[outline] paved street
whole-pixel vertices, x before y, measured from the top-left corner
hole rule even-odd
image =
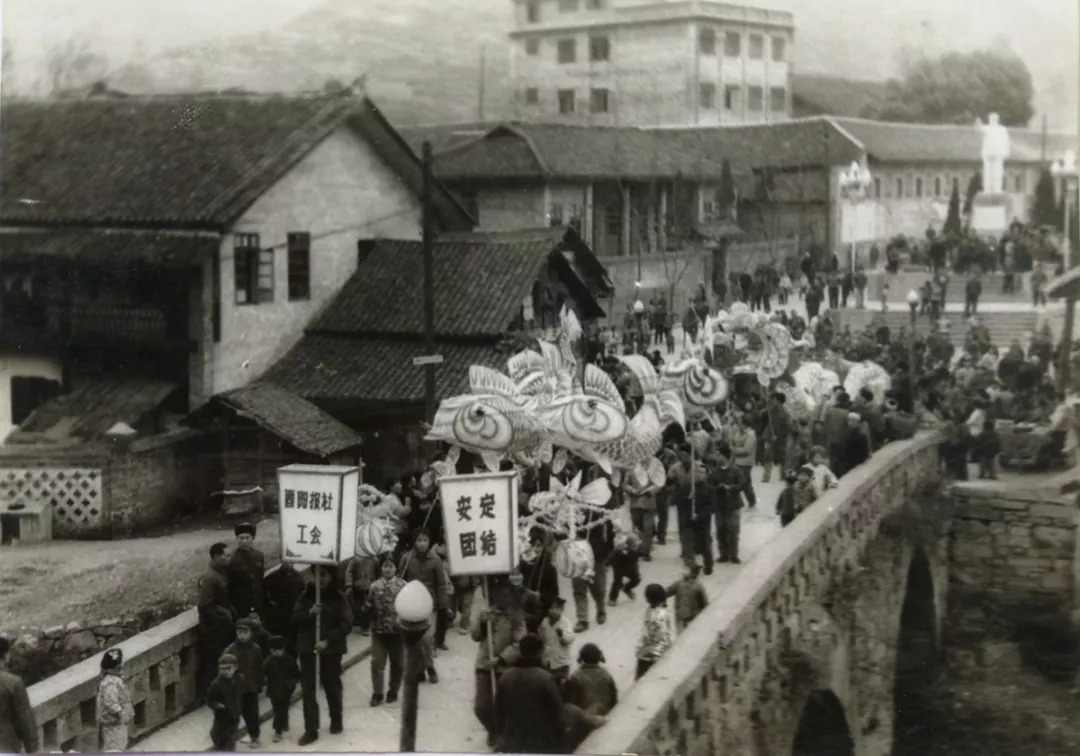
[[[448,636],[449,651],[441,652],[436,662],[441,682],[421,685],[417,749],[421,751],[460,752],[487,752],[486,735],[472,712],[475,642],[453,631]],[[296,742],[302,732],[300,705],[294,705],[291,715],[291,731],[282,743],[270,743],[268,727],[264,723],[263,750],[282,752],[340,752],[344,751],[395,752],[398,746],[400,703],[372,708],[367,704],[371,696],[370,667],[366,658],[345,672],[345,733],[333,737],[327,733],[326,710],[322,702],[323,728],[320,740],[305,749],[299,749]],[[589,630],[579,636],[571,655],[575,661],[578,648],[586,642],[598,643],[621,692],[632,685],[635,665],[635,651],[645,606],[640,587],[635,602],[622,598],[617,606],[608,608],[608,622],[601,627],[593,621]],[[209,748],[210,711],[204,708],[192,713],[137,744],[133,750],[146,752],[197,751]],[[773,510],[781,487],[780,483],[760,484],[760,467],[755,470],[759,500],[757,511],[744,511],[741,554],[744,564],[781,528]],[[643,585],[651,582],[670,583],[681,574],[677,536],[671,533],[667,545],[655,548],[653,562],[642,562]],[[702,578],[711,599],[715,599],[742,567],[734,565],[717,565],[714,575]],[[349,641],[354,654],[368,646],[367,639],[355,634]],[[561,595],[568,599],[568,613],[574,619],[569,581],[561,580]]]

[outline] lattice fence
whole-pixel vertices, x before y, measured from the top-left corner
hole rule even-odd
[[[0,501],[6,502],[21,501],[46,502],[52,508],[54,533],[58,535],[71,534],[98,528],[103,524],[105,516],[102,492],[102,470],[91,468],[9,468],[0,470]]]

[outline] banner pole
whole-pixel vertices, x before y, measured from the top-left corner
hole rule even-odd
[[[320,607],[320,611],[315,615],[315,641],[316,647],[321,639],[321,631],[322,627],[321,618],[321,568],[318,564],[314,566],[315,590],[315,605]],[[320,675],[321,659],[320,652],[316,649],[315,655],[314,686],[314,693],[317,697],[320,684]]]

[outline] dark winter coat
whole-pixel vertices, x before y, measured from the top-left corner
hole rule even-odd
[[[268,697],[273,700],[278,700],[290,698],[300,680],[300,673],[298,665],[294,658],[286,654],[279,657],[272,656],[265,661],[263,669],[266,683],[266,692]]]
[[[322,592],[320,599],[321,603],[320,632],[318,640],[326,640],[327,647],[320,653],[327,656],[347,654],[347,638],[353,627],[353,617],[351,607],[337,586],[336,577],[331,577],[330,582]],[[314,654],[317,640],[315,636],[316,618],[309,613],[315,603],[315,585],[308,585],[295,604],[292,621],[297,633],[297,650],[299,654]]]
[[[861,430],[850,433],[841,449],[841,470],[836,471],[837,477],[840,477],[868,460],[871,455],[871,450],[869,440],[865,432]]]
[[[38,731],[35,716],[30,704],[26,687],[21,678],[0,668],[0,725],[0,753],[36,753],[39,749]]]
[[[231,641],[237,616],[229,597],[228,578],[224,569],[211,565],[210,570],[199,579],[197,606],[200,630],[204,640],[223,646]]]
[[[609,671],[601,665],[581,664],[572,674],[565,685],[564,696],[566,702],[575,705],[592,714],[605,716],[618,704],[618,694],[617,687]]]
[[[239,722],[241,711],[240,698],[242,689],[246,683],[238,671],[231,679],[219,675],[212,681],[207,690],[206,697],[207,706],[213,710],[215,719],[227,722]]]
[[[284,637],[291,647],[296,638],[292,626],[292,616],[295,605],[305,586],[304,577],[290,564],[283,563],[279,568],[265,577],[263,583],[263,589],[267,612],[266,625],[270,633]]]
[[[258,549],[253,547],[247,549],[239,548],[234,551],[227,566],[229,597],[239,616],[245,617],[253,611],[258,612],[262,617],[265,609],[262,588],[265,571],[265,557]]]
[[[545,615],[555,599],[559,597],[559,587],[558,574],[550,555],[541,555],[536,561],[531,564],[521,561],[519,567],[523,577],[523,583],[529,590],[534,590],[539,594],[540,604]]]
[[[538,666],[539,660],[522,660],[517,667],[507,671],[498,682],[495,699],[495,712],[497,740],[496,751],[503,753],[559,753],[565,751],[565,723],[562,699],[554,679],[549,672]]]
[[[240,693],[260,693],[264,685],[263,656],[261,649],[256,641],[252,640],[244,643],[236,641],[226,648],[224,653],[233,654],[237,660],[237,678],[241,679],[239,686]]]

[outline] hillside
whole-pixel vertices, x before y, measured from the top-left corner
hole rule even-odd
[[[124,91],[143,92],[241,87],[255,91],[290,91],[319,89],[331,77],[347,84],[366,72],[369,91],[397,125],[437,122],[477,120],[481,52],[486,46],[484,120],[510,117],[509,55],[507,34],[512,24],[513,0],[328,0],[274,31],[227,37],[153,56],[143,64],[119,70],[109,79],[113,86]],[[843,0],[748,0],[750,4],[790,10],[796,18],[795,70],[800,73],[882,80],[896,73],[901,52],[933,54],[1006,44],[1027,61],[1036,83],[1036,111],[1048,113],[1052,130],[1076,128],[1077,56],[1057,53],[1077,49],[1076,8],[1061,0],[1019,5],[1011,0],[985,0],[986,8],[978,12],[961,0],[911,0],[898,4]]]
[[[320,89],[329,78],[347,84],[366,73],[368,90],[395,124],[404,124],[477,118],[481,51],[487,44],[487,87],[485,119],[509,116],[506,35],[511,23],[512,4],[479,0],[439,0],[437,21],[426,3],[408,3],[401,0],[331,0],[276,31],[221,39],[155,56],[141,65],[124,67],[109,77],[112,86],[123,91],[146,92],[223,89],[237,86],[254,91],[292,91]]]

